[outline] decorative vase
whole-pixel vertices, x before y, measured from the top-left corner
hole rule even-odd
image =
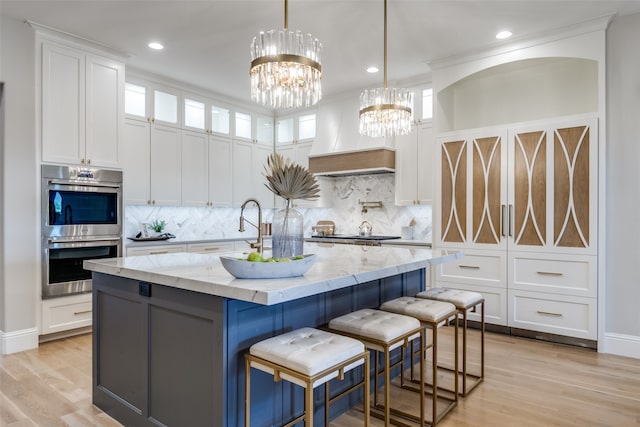
[[[304,241],[303,232],[303,215],[291,206],[290,200],[285,200],[285,206],[274,214],[272,222],[272,253],[274,258],[290,258],[296,256],[303,255],[303,245]]]

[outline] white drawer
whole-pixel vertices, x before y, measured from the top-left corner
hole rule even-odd
[[[513,290],[509,290],[509,326],[516,328],[531,330],[585,339],[597,340],[597,302],[595,298],[587,298]]]
[[[213,242],[209,243],[188,244],[187,251],[191,253],[212,254],[227,253],[234,252],[235,250],[234,242]]]
[[[159,245],[157,246],[151,246],[139,247],[127,248],[127,256],[137,256],[152,255],[172,253],[183,252],[187,251],[187,245]]]
[[[439,284],[433,287],[444,287],[454,289],[464,290],[481,293],[485,300],[485,322],[489,324],[507,326],[507,290],[502,288],[494,288],[447,282]],[[470,312],[468,316],[468,320],[480,321],[480,310],[476,313]]]
[[[451,262],[440,264],[436,266],[436,282],[448,282],[463,283],[483,287],[495,287],[506,288],[506,253],[499,251],[491,251],[463,250],[464,257],[458,260]]]
[[[539,292],[590,297],[597,297],[596,256],[554,255],[522,253],[509,253],[510,277],[509,288]]]
[[[92,295],[89,293],[78,295],[42,300],[42,326],[41,334],[46,334],[64,331],[82,327],[91,326],[92,322]]]

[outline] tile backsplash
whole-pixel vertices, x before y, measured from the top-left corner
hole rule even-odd
[[[304,214],[305,236],[312,235],[312,227],[319,220],[333,220],[336,225],[335,233],[346,234],[356,234],[361,221],[368,220],[373,226],[373,234],[400,235],[402,226],[406,226],[414,219],[413,239],[431,241],[432,210],[430,205],[410,206],[394,206],[395,178],[394,174],[379,174],[342,177],[333,178],[333,190],[331,194],[331,208],[298,208]],[[176,235],[176,240],[205,240],[244,237],[249,238],[257,234],[251,225],[246,227],[247,231],[243,233],[238,232],[240,208],[180,207],[126,205],[125,210],[125,236],[133,236],[140,232],[140,223],[148,223],[154,220],[163,220],[167,222],[166,232]],[[365,214],[362,209],[360,202],[382,201],[382,208],[368,208]],[[247,208],[244,216],[251,221],[256,222],[257,213],[255,208]],[[266,209],[263,213],[263,222],[270,222],[275,209]]]

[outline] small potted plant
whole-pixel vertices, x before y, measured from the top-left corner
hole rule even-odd
[[[163,231],[167,225],[166,221],[162,220],[158,220],[156,219],[149,224],[150,228],[157,234],[155,235],[160,235]]]

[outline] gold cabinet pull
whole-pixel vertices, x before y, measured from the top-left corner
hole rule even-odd
[[[470,269],[480,270],[480,266],[468,265],[459,265],[459,268]]]
[[[218,247],[208,247],[203,249],[205,250],[203,251],[218,251],[222,248]]]
[[[158,251],[156,252],[149,252],[149,255],[163,254],[167,254],[169,252],[167,251]]]
[[[564,316],[560,313],[556,313],[543,311],[537,310],[537,313],[541,315],[544,315],[556,317],[561,317]]]
[[[93,311],[90,309],[88,310],[79,311],[72,313],[75,315],[80,315],[90,313]]]
[[[563,276],[563,273],[557,272],[553,272],[539,271],[536,273],[540,275],[555,276]]]

